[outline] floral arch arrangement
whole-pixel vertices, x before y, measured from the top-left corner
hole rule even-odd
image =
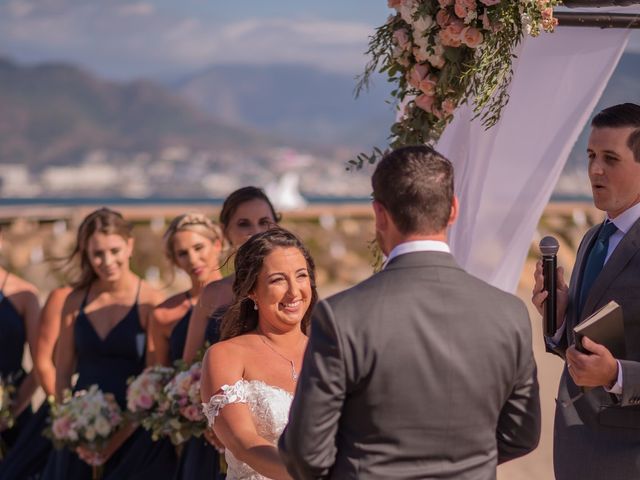
[[[391,128],[390,147],[394,148],[406,145],[429,143],[436,141],[450,121],[457,106],[471,101],[477,116],[488,129],[498,121],[502,109],[508,101],[508,87],[513,75],[512,62],[515,57],[513,50],[526,34],[537,36],[543,31],[552,32],[557,23],[552,8],[560,2],[556,0],[388,0],[388,6],[395,11],[370,39],[367,54],[371,57],[356,89],[356,95],[368,85],[371,75],[377,71],[384,73],[395,87],[391,93],[400,112]],[[371,155],[361,154],[349,163],[360,168],[365,160],[374,163],[383,152],[376,147]]]

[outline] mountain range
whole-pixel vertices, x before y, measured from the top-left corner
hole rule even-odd
[[[351,147],[368,150],[374,145],[384,145],[395,114],[393,108],[386,102],[392,88],[381,76],[375,78],[373,86],[356,99],[353,92],[357,80],[351,75],[324,72],[304,65],[272,64],[263,66],[241,65],[216,66],[187,77],[171,85],[172,89],[211,115],[233,125],[249,126],[282,138],[316,147],[331,145]]]
[[[375,78],[373,86],[356,99],[353,94],[356,81],[352,75],[323,72],[312,67],[296,65],[268,65],[262,66],[232,65],[218,66],[187,76],[171,84],[162,84],[148,80],[119,83],[104,80],[75,66],[63,64],[21,65],[8,59],[0,59],[0,163],[26,163],[35,168],[45,165],[75,163],[91,150],[100,149],[126,153],[144,152],[155,153],[167,146],[182,145],[195,150],[228,151],[238,154],[286,145],[317,151],[368,151],[375,145],[384,146],[395,113],[387,101],[392,87],[381,77]],[[638,76],[640,72],[640,54],[626,53],[622,58],[596,109],[626,101],[640,102]],[[585,169],[586,128],[569,158],[567,169]]]
[[[99,78],[77,67],[64,64],[46,64],[34,66],[24,66],[7,59],[0,60],[0,163],[26,163],[35,168],[45,165],[75,163],[91,150],[100,149],[125,153],[145,152],[154,153],[167,146],[184,145],[197,149],[242,149],[250,145],[273,145],[277,143],[247,127],[232,126],[211,118],[194,107],[189,102],[156,83],[145,80],[123,83],[110,82]]]

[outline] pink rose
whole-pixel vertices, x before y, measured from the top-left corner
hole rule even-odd
[[[480,2],[486,6],[492,6],[497,4],[500,3],[501,0],[480,0]]]
[[[468,47],[473,48],[477,48],[483,41],[483,36],[479,29],[469,26],[464,29],[461,35],[462,40]]]
[[[434,75],[429,75],[419,83],[419,88],[425,95],[430,96],[434,96],[436,89],[437,79]]]
[[[148,410],[152,407],[153,403],[153,398],[150,394],[145,393],[139,396],[138,402],[139,406],[144,410]]]
[[[456,30],[449,25],[448,27],[442,30],[438,33],[439,39],[442,45],[452,47],[459,47],[462,42],[460,37],[460,33],[456,32]]]
[[[442,28],[445,28],[450,24],[452,19],[451,15],[448,10],[444,9],[439,9],[436,15],[436,21],[438,25]]]
[[[426,77],[429,71],[428,65],[420,64],[416,64],[409,73],[409,76],[407,80],[410,85],[415,88],[420,88],[420,84],[422,80]]]
[[[431,114],[433,108],[434,100],[435,100],[433,96],[429,96],[424,94],[419,96],[414,100],[417,107]]]
[[[400,46],[403,50],[408,47],[410,43],[409,36],[406,29],[402,28],[394,31],[393,36],[396,45]]]
[[[465,19],[469,13],[475,11],[477,7],[475,0],[455,0],[454,12],[460,19]]]
[[[429,55],[427,60],[434,68],[441,69],[443,68],[445,64],[445,60],[443,55],[435,54],[433,55]]]
[[[453,5],[455,0],[438,0],[440,7],[445,8],[445,7]]]

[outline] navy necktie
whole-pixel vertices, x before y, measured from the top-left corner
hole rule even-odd
[[[583,272],[580,293],[580,311],[581,311],[591,288],[594,282],[604,265],[608,250],[609,243],[609,239],[618,229],[613,223],[607,220],[601,228],[595,242],[590,250],[586,264]]]

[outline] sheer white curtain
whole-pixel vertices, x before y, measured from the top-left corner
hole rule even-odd
[[[622,30],[567,27],[525,41],[514,66],[514,76],[510,92],[511,98],[498,124],[486,132],[478,120],[470,121],[472,114],[467,106],[456,111],[456,118],[446,130],[436,148],[451,160],[455,167],[457,193],[461,201],[460,216],[453,228],[449,240],[456,259],[469,272],[504,290],[515,291],[537,223],[556,183],[573,145],[601,95],[627,43],[629,32]]]

